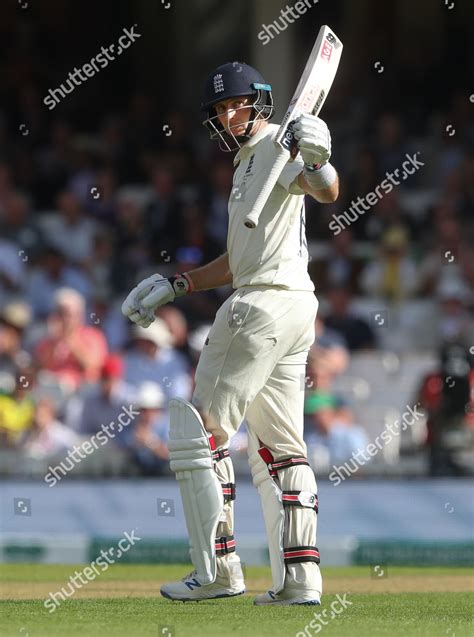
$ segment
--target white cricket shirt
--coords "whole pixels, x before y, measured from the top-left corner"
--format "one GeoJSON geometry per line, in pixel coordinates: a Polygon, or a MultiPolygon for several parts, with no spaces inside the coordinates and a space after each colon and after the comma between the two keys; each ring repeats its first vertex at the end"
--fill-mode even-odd
{"type": "Polygon", "coordinates": [[[280,286],[286,289],[314,291],[314,286],[307,271],[308,255],[305,227],[304,193],[296,183],[292,183],[305,166],[300,156],[286,164],[261,214],[258,225],[255,229],[247,229],[244,224],[245,216],[255,201],[276,157],[276,148],[273,140],[280,126],[270,123],[239,150],[234,160],[235,169],[232,192],[228,203],[229,219],[227,247],[234,288],[250,285],[280,286]]]}

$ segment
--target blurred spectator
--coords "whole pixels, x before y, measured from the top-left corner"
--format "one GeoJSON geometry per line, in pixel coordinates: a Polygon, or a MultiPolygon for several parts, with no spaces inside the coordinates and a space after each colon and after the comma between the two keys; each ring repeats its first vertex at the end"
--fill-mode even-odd
{"type": "Polygon", "coordinates": [[[4,198],[0,220],[0,235],[3,239],[11,241],[17,244],[19,248],[18,255],[23,263],[34,260],[37,256],[43,244],[43,238],[42,233],[36,221],[30,217],[30,203],[27,196],[17,191],[13,191],[4,198]]]}
{"type": "Polygon", "coordinates": [[[368,438],[363,428],[354,423],[353,414],[344,401],[338,399],[329,393],[318,390],[308,394],[305,400],[305,439],[308,445],[308,454],[312,459],[315,469],[321,471],[326,471],[331,465],[346,461],[359,450],[365,448],[368,443],[368,438]]]}
{"type": "Polygon", "coordinates": [[[82,202],[84,206],[91,216],[97,221],[107,225],[109,229],[115,225],[117,213],[117,201],[116,197],[117,183],[117,176],[111,166],[107,166],[100,169],[95,176],[82,202]]]}
{"type": "Polygon", "coordinates": [[[143,198],[135,193],[125,192],[118,197],[118,215],[117,220],[118,224],[115,235],[115,260],[113,274],[114,291],[123,292],[135,286],[138,277],[136,273],[149,267],[152,263],[149,246],[149,233],[143,212],[143,198]]]}
{"type": "Polygon", "coordinates": [[[55,310],[48,318],[48,335],[39,342],[35,349],[35,358],[38,365],[52,374],[58,381],[62,385],[70,391],[75,391],[83,382],[94,382],[98,379],[107,354],[107,343],[101,330],[96,327],[85,325],[85,307],[83,297],[73,289],[67,288],[62,288],[55,294],[55,310]]]}
{"type": "MultiPolygon", "coordinates": [[[[150,96],[141,91],[137,91],[129,97],[129,103],[127,111],[127,119],[125,124],[128,138],[132,146],[131,150],[137,151],[141,148],[146,147],[155,141],[158,135],[156,124],[156,117],[155,106],[150,96]]],[[[162,131],[158,132],[161,136],[162,131]]]]}
{"type": "Polygon", "coordinates": [[[396,303],[404,300],[414,295],[418,287],[417,276],[417,271],[414,263],[408,255],[408,236],[403,227],[393,226],[383,235],[381,250],[379,257],[367,265],[361,275],[361,287],[367,295],[396,303]]]}
{"type": "Polygon", "coordinates": [[[473,402],[474,392],[474,357],[468,348],[453,342],[446,342],[440,350],[438,367],[434,372],[427,375],[423,380],[418,397],[428,416],[427,424],[428,430],[429,473],[434,476],[472,475],[472,464],[469,457],[464,457],[465,451],[472,447],[474,436],[473,402]]]}
{"type": "Polygon", "coordinates": [[[344,339],[347,344],[348,349],[352,352],[358,350],[375,348],[375,336],[373,331],[367,322],[363,319],[351,313],[351,295],[347,288],[341,287],[334,287],[328,293],[327,297],[329,304],[329,310],[326,315],[324,320],[325,326],[339,333],[344,339]]]}
{"type": "Polygon", "coordinates": [[[66,422],[69,427],[81,434],[90,435],[97,433],[100,429],[102,424],[106,425],[112,422],[116,424],[123,407],[127,407],[133,403],[135,392],[133,388],[125,383],[123,379],[124,373],[124,365],[122,357],[116,354],[111,354],[106,359],[102,367],[99,382],[82,393],[71,398],[66,409],[66,422]]]}
{"type": "Polygon", "coordinates": [[[13,189],[12,171],[9,163],[1,159],[0,160],[0,211],[4,208],[6,202],[13,189]]]}
{"type": "Polygon", "coordinates": [[[94,222],[86,217],[80,199],[70,191],[62,191],[57,198],[58,213],[53,216],[44,227],[47,242],[59,249],[71,263],[82,266],[92,257],[94,238],[98,228],[94,222]]]}
{"type": "Polygon", "coordinates": [[[233,168],[231,163],[219,161],[214,163],[211,169],[210,177],[211,181],[211,190],[208,203],[208,207],[209,213],[207,221],[207,234],[218,243],[222,252],[226,249],[228,221],[228,201],[231,193],[233,181],[233,168]]]}
{"type": "Polygon", "coordinates": [[[57,119],[52,122],[49,134],[49,139],[47,143],[38,150],[36,163],[38,172],[38,178],[36,192],[38,205],[47,208],[52,208],[56,197],[56,193],[64,187],[67,181],[67,177],[72,169],[72,129],[71,124],[64,120],[57,119]]]}
{"type": "Polygon", "coordinates": [[[97,290],[111,292],[113,256],[113,245],[110,233],[103,231],[96,233],[93,238],[92,252],[84,265],[89,277],[95,294],[97,290]]]}
{"type": "Polygon", "coordinates": [[[28,255],[25,255],[17,243],[0,238],[0,304],[3,304],[13,297],[22,293],[25,281],[26,269],[25,264],[28,259],[28,255]]]}
{"type": "Polygon", "coordinates": [[[2,376],[5,374],[11,377],[13,384],[17,369],[29,366],[31,363],[31,357],[28,352],[22,348],[24,331],[28,326],[31,320],[31,309],[27,304],[21,301],[13,301],[0,308],[0,372],[2,376]]]}
{"type": "Polygon", "coordinates": [[[129,333],[129,322],[121,312],[122,298],[118,297],[112,298],[109,288],[96,288],[90,306],[91,312],[89,313],[90,319],[90,323],[100,327],[106,338],[109,350],[114,351],[123,350],[128,343],[129,333]]]}
{"type": "Polygon", "coordinates": [[[363,259],[355,256],[354,251],[353,234],[351,228],[347,228],[337,235],[331,237],[328,253],[322,259],[317,261],[311,269],[311,273],[317,285],[317,290],[325,290],[334,286],[340,286],[347,287],[354,295],[359,293],[359,280],[360,274],[363,268],[363,259]]]}
{"type": "Polygon", "coordinates": [[[19,444],[23,435],[29,430],[32,425],[34,416],[34,402],[31,395],[31,391],[35,382],[33,370],[29,369],[23,369],[17,371],[13,388],[10,395],[0,395],[0,446],[14,447],[19,444]]]}
{"type": "MultiPolygon", "coordinates": [[[[407,215],[402,210],[400,202],[400,193],[395,189],[391,191],[383,194],[382,198],[369,210],[362,217],[365,221],[364,232],[360,237],[374,242],[378,242],[379,238],[386,233],[393,227],[409,227],[407,215]]],[[[361,218],[360,217],[352,227],[356,230],[361,218]]]]}
{"type": "Polygon", "coordinates": [[[390,112],[386,112],[381,114],[376,124],[375,154],[377,166],[379,171],[379,177],[384,177],[387,171],[393,171],[400,166],[406,158],[406,154],[409,150],[404,134],[402,122],[399,113],[390,112]]]}
{"type": "Polygon", "coordinates": [[[179,215],[176,191],[175,177],[170,167],[160,163],[153,168],[151,176],[151,182],[153,189],[152,199],[146,212],[145,220],[151,252],[155,262],[162,261],[161,251],[166,250],[170,255],[180,243],[180,235],[182,228],[178,222],[179,215]]]}
{"type": "Polygon", "coordinates": [[[136,387],[147,381],[152,381],[158,384],[165,394],[167,398],[178,397],[189,399],[191,395],[191,379],[187,362],[183,355],[171,346],[172,337],[166,323],[158,318],[147,328],[134,325],[132,329],[132,346],[125,356],[125,378],[127,382],[136,387]]]}
{"type": "Polygon", "coordinates": [[[472,313],[468,311],[468,303],[474,301],[473,293],[468,290],[463,281],[457,278],[444,278],[439,284],[437,292],[437,296],[439,304],[438,325],[438,342],[447,343],[457,343],[465,346],[468,350],[474,342],[474,319],[472,313]]]}
{"type": "Polygon", "coordinates": [[[443,203],[434,210],[434,234],[430,248],[423,258],[419,268],[420,291],[428,296],[433,295],[440,280],[449,277],[457,277],[465,280],[467,284],[474,285],[473,263],[474,261],[472,249],[468,242],[468,236],[454,212],[453,208],[447,204],[443,203]]]}
{"type": "Polygon", "coordinates": [[[42,253],[38,264],[30,273],[26,290],[26,299],[32,308],[35,319],[45,319],[54,309],[54,303],[55,295],[59,289],[66,287],[75,289],[84,297],[87,303],[90,299],[91,287],[89,279],[78,269],[69,265],[64,255],[55,246],[47,246],[42,253]]]}
{"type": "MultiPolygon", "coordinates": [[[[221,253],[220,246],[205,233],[205,219],[202,211],[198,206],[190,205],[182,209],[185,222],[185,228],[181,238],[181,245],[176,251],[175,257],[176,265],[176,271],[183,272],[199,267],[209,260],[217,258],[221,253]]],[[[197,324],[214,320],[215,315],[223,300],[216,289],[210,290],[202,291],[198,294],[187,295],[177,299],[176,304],[186,315],[190,323],[193,327],[197,324]]]]}
{"type": "Polygon", "coordinates": [[[21,446],[25,453],[36,458],[47,458],[66,451],[80,442],[80,437],[73,431],[57,420],[56,406],[53,400],[47,397],[42,397],[37,401],[34,411],[34,415],[31,429],[28,430],[21,446]]]}
{"type": "MultiPolygon", "coordinates": [[[[343,186],[343,190],[347,195],[344,200],[344,209],[349,208],[351,200],[355,199],[359,196],[363,196],[367,193],[374,191],[379,181],[378,175],[376,158],[372,150],[369,147],[365,146],[357,150],[353,163],[351,162],[350,168],[343,186]]],[[[358,222],[358,226],[363,226],[365,217],[364,214],[358,222]]],[[[359,227],[355,227],[356,233],[359,227]]]]}
{"type": "Polygon", "coordinates": [[[156,314],[160,318],[166,323],[171,335],[173,346],[179,349],[186,349],[188,334],[188,329],[186,317],[183,312],[178,309],[177,307],[170,304],[159,307],[156,314]]]}
{"type": "Polygon", "coordinates": [[[327,327],[321,318],[317,317],[315,325],[315,329],[316,337],[315,342],[311,348],[308,357],[306,384],[306,388],[317,388],[320,390],[330,391],[335,378],[344,372],[347,367],[349,360],[349,355],[345,341],[338,332],[327,327]]]}
{"type": "Polygon", "coordinates": [[[124,437],[125,445],[134,461],[140,469],[143,475],[160,475],[168,472],[168,451],[167,447],[168,433],[168,421],[163,418],[165,401],[165,397],[159,385],[153,382],[148,381],[138,386],[135,405],[140,411],[140,415],[127,429],[124,437]]]}

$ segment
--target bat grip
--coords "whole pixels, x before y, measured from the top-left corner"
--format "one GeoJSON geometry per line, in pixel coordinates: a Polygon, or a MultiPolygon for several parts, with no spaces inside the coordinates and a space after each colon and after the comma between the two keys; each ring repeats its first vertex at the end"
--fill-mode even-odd
{"type": "Polygon", "coordinates": [[[251,230],[257,227],[260,215],[282,171],[290,157],[289,151],[281,148],[277,153],[276,158],[271,170],[258,195],[256,200],[251,209],[245,218],[244,225],[251,230]]]}

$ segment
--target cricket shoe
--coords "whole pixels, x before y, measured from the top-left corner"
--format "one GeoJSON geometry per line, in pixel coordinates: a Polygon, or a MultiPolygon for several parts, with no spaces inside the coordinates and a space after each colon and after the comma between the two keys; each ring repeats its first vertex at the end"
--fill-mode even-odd
{"type": "Polygon", "coordinates": [[[284,590],[277,594],[270,590],[265,593],[258,595],[254,600],[254,605],[320,605],[320,595],[315,592],[293,590],[288,592],[284,590]]]}
{"type": "Polygon", "coordinates": [[[222,559],[217,559],[217,573],[215,581],[210,584],[201,584],[197,576],[196,571],[192,571],[188,576],[184,577],[181,581],[168,583],[163,585],[160,590],[161,595],[172,600],[185,601],[198,601],[208,599],[223,598],[235,596],[243,594],[246,590],[242,571],[239,558],[235,555],[226,560],[222,559]]]}

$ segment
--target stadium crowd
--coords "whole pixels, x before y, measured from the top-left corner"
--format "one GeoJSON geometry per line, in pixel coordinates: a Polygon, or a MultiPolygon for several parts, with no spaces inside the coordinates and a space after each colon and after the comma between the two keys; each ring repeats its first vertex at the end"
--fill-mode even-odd
{"type": "MultiPolygon", "coordinates": [[[[178,110],[169,111],[163,123],[157,119],[157,101],[141,92],[132,95],[123,109],[104,113],[96,126],[84,130],[64,114],[48,114],[35,83],[22,85],[15,111],[0,114],[0,448],[49,462],[117,419],[124,406],[134,406],[140,414],[113,436],[112,445],[139,474],[152,475],[166,472],[167,400],[174,395],[190,399],[193,388],[193,373],[216,310],[231,291],[230,287],[189,296],[159,310],[156,322],[147,330],[127,324],[120,311],[122,299],[138,280],[158,270],[165,276],[192,269],[226,251],[227,199],[232,193],[232,158],[219,152],[196,129],[199,123],[178,110]],[[28,134],[18,133],[18,122],[26,122],[28,134]]],[[[343,460],[368,440],[363,427],[355,422],[350,403],[331,389],[335,378],[343,374],[353,353],[382,349],[437,351],[444,341],[456,342],[468,349],[474,345],[473,294],[474,125],[469,118],[469,98],[455,94],[444,117],[456,127],[456,136],[445,134],[442,115],[427,121],[422,135],[413,135],[401,114],[383,111],[358,123],[359,135],[340,117],[328,122],[333,133],[333,159],[341,178],[341,197],[336,204],[324,206],[307,201],[307,229],[311,271],[320,305],[315,340],[302,390],[306,390],[307,443],[317,448],[321,464],[343,460]],[[404,179],[338,233],[331,231],[330,220],[348,210],[354,200],[373,192],[391,170],[400,169],[408,153],[424,162],[420,170],[404,179]]],[[[245,450],[245,432],[235,438],[236,452],[245,450]]]]}

